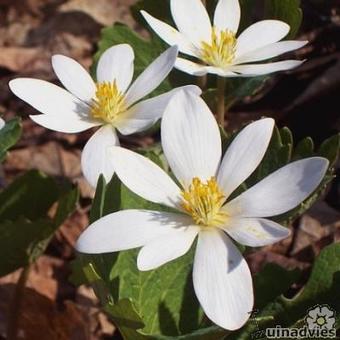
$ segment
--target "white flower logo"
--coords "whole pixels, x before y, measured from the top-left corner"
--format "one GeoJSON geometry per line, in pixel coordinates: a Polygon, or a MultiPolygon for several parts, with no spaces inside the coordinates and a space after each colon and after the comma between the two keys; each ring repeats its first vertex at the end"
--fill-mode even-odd
{"type": "Polygon", "coordinates": [[[334,327],[335,321],[335,311],[331,309],[328,305],[319,305],[313,308],[314,309],[309,310],[306,318],[306,322],[308,326],[308,328],[313,329],[318,328],[327,329],[331,329],[334,327]]]}

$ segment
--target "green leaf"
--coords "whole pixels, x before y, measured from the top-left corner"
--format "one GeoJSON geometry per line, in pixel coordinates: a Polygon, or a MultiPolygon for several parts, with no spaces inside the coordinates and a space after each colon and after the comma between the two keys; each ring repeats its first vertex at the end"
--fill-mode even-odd
{"type": "Polygon", "coordinates": [[[67,189],[65,189],[61,191],[59,189],[58,207],[53,219],[54,224],[56,228],[62,224],[74,210],[78,201],[79,197],[79,193],[78,188],[74,186],[68,185],[67,189]]]}
{"type": "Polygon", "coordinates": [[[293,145],[293,136],[291,131],[286,127],[282,127],[284,128],[280,129],[280,134],[283,146],[284,145],[293,145]]]}
{"type": "Polygon", "coordinates": [[[36,220],[37,221],[32,222],[22,217],[15,221],[7,221],[0,223],[0,232],[1,236],[0,245],[0,276],[6,275],[19,268],[27,265],[31,262],[30,259],[37,257],[37,253],[45,246],[39,243],[40,241],[46,239],[54,231],[52,222],[48,218],[36,220]]]}
{"type": "MultiPolygon", "coordinates": [[[[54,216],[51,220],[51,228],[46,228],[40,238],[38,237],[34,238],[30,238],[32,242],[36,243],[36,247],[31,247],[31,252],[29,255],[29,262],[31,263],[35,262],[37,258],[41,256],[44,252],[53,236],[55,231],[66,219],[75,208],[78,201],[79,195],[78,188],[69,186],[68,191],[60,191],[57,203],[57,209],[54,216]]],[[[17,229],[12,231],[16,234],[19,230],[17,229]]],[[[13,236],[13,241],[16,241],[16,236],[13,236]]]]}
{"type": "Polygon", "coordinates": [[[130,298],[141,316],[145,326],[143,332],[147,334],[153,334],[174,335],[185,334],[198,328],[201,321],[202,315],[197,301],[194,294],[190,272],[191,272],[193,251],[184,256],[161,267],[159,269],[147,272],[140,272],[136,266],[136,262],[137,252],[133,250],[128,252],[120,252],[116,265],[112,268],[111,275],[112,280],[119,280],[120,285],[119,290],[119,298],[130,298]]]}
{"type": "Polygon", "coordinates": [[[252,96],[259,92],[262,88],[264,86],[265,82],[270,77],[266,76],[256,76],[258,77],[240,78],[227,78],[226,83],[226,99],[227,103],[234,102],[244,99],[246,97],[252,96]]]}
{"type": "Polygon", "coordinates": [[[5,275],[19,268],[35,261],[45,250],[54,232],[73,210],[78,199],[78,189],[69,186],[64,188],[56,184],[51,178],[47,177],[36,171],[31,171],[19,178],[0,194],[0,232],[1,236],[0,243],[0,276],[5,275]],[[50,209],[56,202],[58,206],[53,217],[49,217],[50,209]]]}
{"type": "Polygon", "coordinates": [[[309,279],[303,290],[292,299],[283,298],[282,301],[290,313],[284,316],[288,323],[292,323],[296,321],[297,317],[303,316],[307,309],[316,304],[328,304],[338,311],[340,310],[340,292],[339,288],[340,280],[340,244],[338,243],[326,247],[322,250],[315,262],[309,279]]]}
{"type": "Polygon", "coordinates": [[[318,155],[324,157],[328,159],[330,163],[330,167],[333,167],[338,159],[340,147],[340,133],[329,138],[323,142],[318,151],[318,155]]]}
{"type": "Polygon", "coordinates": [[[124,339],[144,340],[148,339],[149,340],[221,340],[228,332],[216,326],[213,326],[199,329],[181,336],[165,336],[158,334],[153,334],[151,335],[143,333],[137,330],[145,327],[135,308],[133,306],[130,300],[126,299],[122,299],[117,304],[113,305],[108,304],[105,308],[106,312],[116,320],[119,320],[120,328],[120,332],[124,339]]]}
{"type": "Polygon", "coordinates": [[[5,125],[0,131],[0,161],[2,162],[6,156],[7,152],[7,150],[17,143],[21,135],[22,130],[21,121],[18,117],[8,121],[5,125]]]}
{"type": "Polygon", "coordinates": [[[290,25],[290,32],[286,38],[290,39],[294,38],[297,34],[302,22],[303,13],[301,7],[301,0],[265,0],[265,12],[267,18],[281,20],[285,22],[290,25]]]}
{"type": "Polygon", "coordinates": [[[256,296],[255,300],[255,305],[256,309],[261,309],[276,298],[287,291],[293,283],[297,281],[300,276],[300,270],[297,269],[289,271],[273,263],[269,263],[264,266],[261,272],[255,275],[254,280],[254,289],[256,296]]]}
{"type": "Polygon", "coordinates": [[[105,307],[105,311],[119,324],[119,328],[122,336],[126,339],[144,339],[148,338],[137,332],[137,330],[143,328],[144,324],[136,310],[129,299],[123,299],[119,301],[114,305],[108,303],[105,307]]]}
{"type": "Polygon", "coordinates": [[[92,223],[97,220],[101,217],[103,216],[103,211],[105,198],[106,188],[106,184],[104,176],[101,174],[97,182],[96,190],[94,198],[92,204],[90,214],[90,223],[92,223]]]}
{"type": "Polygon", "coordinates": [[[137,2],[130,8],[134,19],[142,25],[147,26],[146,22],[140,13],[141,9],[160,20],[168,23],[169,24],[173,25],[173,21],[171,16],[170,7],[170,0],[162,0],[161,5],[159,0],[142,0],[137,2]]]}
{"type": "MultiPolygon", "coordinates": [[[[101,38],[98,45],[98,50],[94,57],[95,64],[98,61],[103,52],[114,45],[125,43],[131,45],[135,53],[134,70],[134,79],[143,71],[166,49],[166,45],[157,37],[153,37],[150,41],[144,40],[127,26],[122,24],[117,23],[114,26],[105,28],[102,31],[101,38]]],[[[155,96],[171,90],[171,87],[168,80],[166,80],[149,96],[155,96]]],[[[93,76],[94,74],[95,65],[94,65],[92,69],[93,76]]]]}
{"type": "Polygon", "coordinates": [[[294,150],[293,160],[296,160],[313,156],[314,152],[314,144],[313,140],[309,137],[306,137],[298,143],[294,150]]]}
{"type": "Polygon", "coordinates": [[[47,176],[36,170],[32,170],[18,178],[0,193],[0,221],[8,219],[9,220],[14,220],[21,216],[23,216],[31,220],[37,219],[45,214],[58,197],[58,187],[56,183],[52,178],[47,176]]]}

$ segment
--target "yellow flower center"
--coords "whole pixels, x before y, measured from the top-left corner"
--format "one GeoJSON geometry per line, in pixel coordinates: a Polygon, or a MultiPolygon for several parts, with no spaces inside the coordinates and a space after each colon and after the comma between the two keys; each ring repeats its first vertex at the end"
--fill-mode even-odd
{"type": "Polygon", "coordinates": [[[96,119],[100,119],[108,123],[113,123],[116,118],[122,113],[126,110],[127,106],[126,107],[125,97],[123,93],[119,90],[117,86],[116,81],[112,82],[102,82],[96,84],[96,90],[95,97],[92,102],[91,113],[92,117],[96,119]]]}
{"type": "Polygon", "coordinates": [[[213,26],[211,38],[211,42],[202,42],[200,57],[203,61],[209,65],[225,68],[233,62],[235,56],[236,48],[236,44],[237,40],[234,33],[229,30],[220,31],[213,26]]]}
{"type": "Polygon", "coordinates": [[[326,323],[326,319],[322,316],[318,316],[317,321],[316,319],[316,323],[320,326],[322,326],[326,323]]]}
{"type": "Polygon", "coordinates": [[[193,219],[198,225],[207,226],[215,226],[223,224],[227,218],[227,214],[220,210],[225,200],[225,196],[219,188],[215,178],[213,177],[204,184],[199,178],[195,177],[186,191],[182,191],[182,208],[191,215],[193,219]]]}

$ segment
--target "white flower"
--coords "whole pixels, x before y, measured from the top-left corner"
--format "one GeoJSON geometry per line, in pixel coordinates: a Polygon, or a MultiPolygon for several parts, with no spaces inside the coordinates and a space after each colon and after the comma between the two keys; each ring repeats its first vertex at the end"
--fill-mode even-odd
{"type": "MultiPolygon", "coordinates": [[[[52,60],[52,66],[59,79],[67,91],[51,83],[42,80],[26,78],[21,78],[10,81],[9,86],[13,93],[42,113],[41,115],[34,115],[30,116],[35,122],[51,130],[69,133],[81,132],[93,127],[101,126],[86,144],[82,154],[81,164],[84,175],[90,184],[95,187],[100,174],[104,175],[105,179],[109,181],[113,174],[112,167],[107,165],[106,158],[107,147],[114,145],[119,145],[116,129],[121,133],[126,135],[145,130],[155,123],[162,115],[170,98],[178,89],[173,90],[156,97],[142,101],[140,100],[157,88],[167,76],[173,67],[178,51],[176,46],[170,48],[149,65],[139,77],[130,86],[134,71],[134,51],[128,44],[120,44],[112,47],[105,51],[99,60],[96,72],[97,82],[94,82],[85,69],[73,59],[60,55],[53,55],[52,60]]],[[[188,86],[181,88],[200,94],[199,88],[195,86],[188,86]]]]}
{"type": "Polygon", "coordinates": [[[185,254],[198,236],[193,272],[193,281],[196,294],[207,316],[219,326],[232,330],[240,328],[248,319],[253,306],[253,291],[251,273],[245,260],[231,238],[244,245],[255,247],[272,244],[288,236],[289,230],[266,218],[281,214],[295,207],[313,192],[324,176],[328,165],[327,159],[315,157],[297,161],[278,170],[232,200],[227,199],[253,172],[262,160],[271,138],[274,122],[271,118],[254,122],[242,130],[234,140],[221,161],[221,142],[219,129],[214,117],[202,98],[182,91],[173,96],[163,116],[161,130],[162,144],[165,156],[179,184],[154,163],[141,155],[120,147],[113,147],[109,154],[114,162],[115,171],[122,182],[132,191],[147,200],[176,209],[179,213],[138,210],[124,210],[105,216],[88,227],[80,237],[77,244],[78,251],[85,253],[99,253],[112,252],[141,247],[138,257],[138,269],[151,270],[185,254]]]}
{"type": "Polygon", "coordinates": [[[0,119],[0,130],[4,127],[6,123],[5,122],[1,117],[0,119]]]}
{"type": "Polygon", "coordinates": [[[257,22],[246,29],[241,34],[237,35],[240,21],[241,12],[238,0],[219,0],[215,12],[212,26],[209,16],[201,0],[171,0],[171,13],[178,30],[142,11],[140,11],[155,33],[169,45],[178,45],[180,53],[199,59],[199,63],[178,57],[175,67],[180,70],[190,74],[199,76],[210,73],[225,77],[245,76],[247,77],[267,74],[278,71],[287,70],[298,66],[304,61],[289,60],[264,64],[252,64],[255,62],[267,60],[296,49],[300,48],[305,45],[307,41],[279,41],[287,35],[290,29],[289,25],[281,21],[275,20],[265,20],[257,22]]]}
{"type": "Polygon", "coordinates": [[[306,318],[306,322],[308,326],[309,329],[314,329],[318,328],[327,329],[331,329],[334,327],[336,319],[335,316],[335,312],[327,305],[318,305],[313,308],[314,309],[309,310],[306,318]]]}

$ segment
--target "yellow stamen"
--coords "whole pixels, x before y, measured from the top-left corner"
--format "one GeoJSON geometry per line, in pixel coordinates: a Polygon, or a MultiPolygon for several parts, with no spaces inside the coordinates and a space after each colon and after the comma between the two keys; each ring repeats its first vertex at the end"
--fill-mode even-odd
{"type": "Polygon", "coordinates": [[[185,211],[190,214],[195,222],[200,225],[207,226],[215,226],[223,224],[227,218],[227,214],[220,210],[225,200],[225,196],[219,188],[215,178],[213,177],[204,184],[199,178],[195,177],[188,189],[182,192],[182,206],[185,211]]]}
{"type": "Polygon", "coordinates": [[[225,68],[233,62],[235,56],[236,48],[236,44],[237,40],[234,33],[232,31],[228,30],[221,31],[214,27],[213,26],[211,38],[211,42],[201,42],[202,45],[200,53],[200,58],[209,65],[225,68]]]}
{"type": "Polygon", "coordinates": [[[95,97],[92,103],[91,114],[93,118],[103,120],[108,123],[113,123],[116,118],[123,112],[126,110],[126,106],[125,97],[123,93],[119,91],[117,86],[116,81],[112,82],[104,82],[96,84],[96,90],[95,97]]]}

